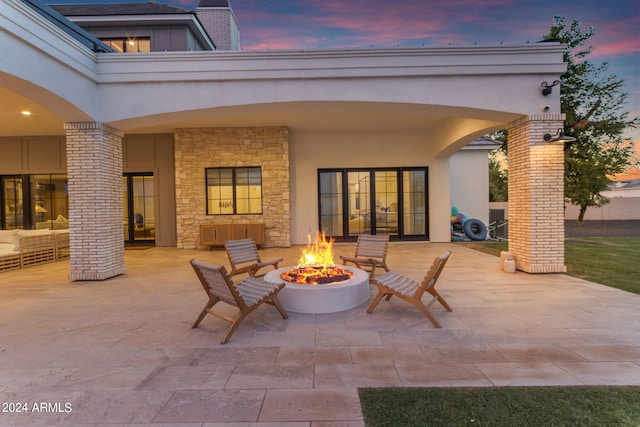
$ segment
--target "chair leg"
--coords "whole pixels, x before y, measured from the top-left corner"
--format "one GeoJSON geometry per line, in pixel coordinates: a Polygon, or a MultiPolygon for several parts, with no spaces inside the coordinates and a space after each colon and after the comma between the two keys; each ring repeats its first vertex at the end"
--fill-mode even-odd
{"type": "Polygon", "coordinates": [[[451,312],[452,310],[448,304],[440,294],[432,287],[433,288],[428,289],[427,291],[436,298],[439,303],[448,311],[451,312]]]}
{"type": "Polygon", "coordinates": [[[412,301],[412,304],[416,306],[423,314],[423,315],[429,319],[436,328],[441,328],[441,326],[439,322],[433,316],[422,303],[421,301],[412,301]]]}
{"type": "Polygon", "coordinates": [[[198,327],[198,326],[208,313],[208,311],[220,300],[216,297],[211,297],[207,303],[204,307],[202,311],[193,325],[192,328],[194,328],[198,327]]]}
{"type": "Polygon", "coordinates": [[[372,302],[367,309],[366,313],[371,313],[386,294],[382,289],[379,289],[377,294],[372,302]]]}
{"type": "Polygon", "coordinates": [[[278,298],[277,295],[272,295],[271,300],[272,304],[275,306],[285,320],[288,318],[288,315],[278,298]]]}
{"type": "Polygon", "coordinates": [[[221,344],[226,344],[229,340],[231,336],[235,331],[242,320],[244,319],[245,315],[241,312],[239,312],[236,317],[235,317],[231,323],[231,324],[223,336],[221,340],[221,344]]]}
{"type": "Polygon", "coordinates": [[[371,270],[369,271],[370,281],[371,283],[371,278],[372,280],[375,276],[376,265],[374,263],[371,267],[371,270]]]}

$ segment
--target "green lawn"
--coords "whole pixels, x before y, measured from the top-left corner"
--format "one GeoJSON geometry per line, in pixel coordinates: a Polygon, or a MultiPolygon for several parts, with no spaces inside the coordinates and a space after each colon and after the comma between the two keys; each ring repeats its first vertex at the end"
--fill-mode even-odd
{"type": "MultiPolygon", "coordinates": [[[[640,294],[640,238],[581,238],[568,240],[565,246],[565,262],[567,266],[569,275],[631,292],[640,294]]],[[[499,256],[500,251],[506,251],[508,246],[507,242],[471,242],[460,244],[473,249],[499,256]]]]}
{"type": "Polygon", "coordinates": [[[358,390],[363,410],[365,425],[369,427],[478,426],[504,427],[529,426],[640,426],[640,387],[582,386],[562,387],[417,388],[375,388],[358,390]]]}

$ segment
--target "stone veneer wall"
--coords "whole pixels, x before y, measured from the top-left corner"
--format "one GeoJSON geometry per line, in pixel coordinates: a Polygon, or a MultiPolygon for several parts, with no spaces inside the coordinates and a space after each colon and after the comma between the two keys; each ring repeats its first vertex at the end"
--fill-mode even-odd
{"type": "Polygon", "coordinates": [[[199,247],[199,224],[258,222],[265,224],[265,247],[291,247],[291,232],[288,127],[257,127],[255,128],[200,128],[178,129],[175,137],[176,205],[177,248],[190,249],[199,247]],[[262,215],[206,215],[206,197],[205,168],[216,167],[242,167],[245,166],[262,166],[262,187],[263,209],[262,215]]]}
{"type": "Polygon", "coordinates": [[[122,132],[101,123],[87,122],[65,123],[69,201],[70,245],[70,280],[103,280],[124,273],[126,269],[124,264],[122,186],[122,132]]]}
{"type": "Polygon", "coordinates": [[[507,125],[509,139],[509,180],[508,184],[509,236],[509,251],[513,254],[517,269],[531,273],[549,273],[566,272],[564,261],[564,159],[563,144],[549,143],[543,140],[544,133],[555,134],[558,129],[563,127],[563,114],[541,114],[524,117],[507,125]]]}

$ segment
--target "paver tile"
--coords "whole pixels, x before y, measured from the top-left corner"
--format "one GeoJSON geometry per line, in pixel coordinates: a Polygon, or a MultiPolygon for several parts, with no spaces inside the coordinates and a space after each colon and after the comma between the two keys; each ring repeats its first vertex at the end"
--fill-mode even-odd
{"type": "Polygon", "coordinates": [[[483,374],[472,364],[465,363],[447,364],[426,364],[402,363],[397,363],[397,369],[404,387],[431,387],[436,386],[457,387],[490,386],[491,384],[483,374]]]}
{"type": "Polygon", "coordinates": [[[362,416],[359,398],[355,388],[333,388],[331,389],[276,389],[267,391],[259,420],[261,422],[286,421],[355,421],[362,420],[362,416]]]}
{"type": "Polygon", "coordinates": [[[480,363],[475,365],[486,377],[494,386],[549,386],[572,385],[584,385],[581,381],[569,374],[554,363],[546,362],[524,362],[520,363],[480,363]]]}

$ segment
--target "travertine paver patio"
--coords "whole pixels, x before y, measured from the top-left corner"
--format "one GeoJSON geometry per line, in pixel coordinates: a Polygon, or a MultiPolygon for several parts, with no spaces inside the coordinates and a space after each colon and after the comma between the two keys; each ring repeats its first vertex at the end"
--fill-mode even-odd
{"type": "MultiPolygon", "coordinates": [[[[454,253],[440,280],[438,288],[454,310],[450,313],[435,305],[432,311],[444,327],[438,330],[415,309],[402,301],[383,301],[370,316],[364,306],[336,314],[306,315],[293,313],[284,321],[273,307],[263,306],[244,321],[226,346],[218,343],[226,323],[209,315],[197,330],[190,327],[206,299],[188,261],[192,258],[228,265],[224,251],[197,251],[162,248],[126,251],[127,274],[102,282],[68,282],[68,261],[0,274],[0,425],[133,426],[364,426],[357,387],[404,386],[408,387],[461,386],[640,384],[640,296],[557,274],[548,275],[508,274],[500,271],[497,258],[453,244],[391,243],[387,262],[392,268],[419,279],[432,259],[449,247],[454,253]],[[15,403],[26,404],[27,412],[17,413],[15,403]]],[[[284,265],[294,265],[301,247],[260,250],[264,258],[284,256],[284,265]]],[[[336,245],[335,254],[353,254],[355,245],[336,245]]]]}

